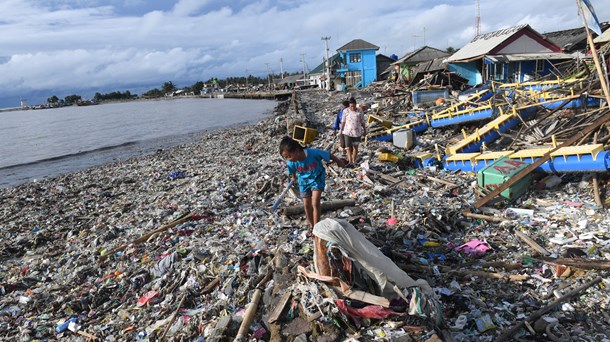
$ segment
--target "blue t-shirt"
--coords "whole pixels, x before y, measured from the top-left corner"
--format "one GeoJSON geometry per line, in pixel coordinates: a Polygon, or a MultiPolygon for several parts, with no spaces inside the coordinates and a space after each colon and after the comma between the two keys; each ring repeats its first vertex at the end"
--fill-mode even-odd
{"type": "Polygon", "coordinates": [[[326,171],[322,163],[322,160],[329,162],[330,160],[330,153],[326,150],[307,148],[304,151],[306,156],[303,161],[287,162],[288,171],[289,175],[296,173],[298,178],[299,186],[301,192],[305,192],[314,188],[324,190],[326,171]]]}
{"type": "Polygon", "coordinates": [[[342,122],[343,109],[344,108],[340,107],[337,114],[334,123],[334,127],[333,125],[334,130],[339,130],[340,128],[341,120],[342,122]]]}

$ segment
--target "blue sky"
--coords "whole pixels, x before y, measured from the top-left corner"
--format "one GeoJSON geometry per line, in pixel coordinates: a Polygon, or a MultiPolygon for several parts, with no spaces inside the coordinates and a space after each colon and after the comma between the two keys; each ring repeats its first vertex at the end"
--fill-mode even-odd
{"type": "MultiPolygon", "coordinates": [[[[401,56],[425,44],[436,48],[461,47],[473,38],[476,7],[476,1],[412,1],[396,0],[372,1],[344,0],[328,1],[258,0],[241,1],[183,0],[103,0],[1,0],[0,5],[0,107],[7,101],[17,107],[19,97],[42,97],[99,92],[150,89],[170,80],[180,87],[213,77],[243,76],[247,74],[264,77],[267,73],[267,63],[273,72],[302,70],[302,55],[307,69],[312,69],[322,62],[324,46],[323,36],[330,36],[329,46],[331,55],[339,47],[358,37],[381,47],[378,53],[401,56]]],[[[575,0],[503,1],[481,0],[481,33],[526,23],[542,33],[582,26],[575,0]]],[[[610,6],[602,6],[601,0],[591,0],[601,21],[610,20],[610,6]]]]}

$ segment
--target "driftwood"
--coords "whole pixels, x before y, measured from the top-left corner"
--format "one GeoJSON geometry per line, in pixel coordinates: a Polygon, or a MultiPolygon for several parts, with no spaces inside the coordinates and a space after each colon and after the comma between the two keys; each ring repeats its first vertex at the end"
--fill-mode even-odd
{"type": "Polygon", "coordinates": [[[578,288],[573,290],[554,301],[550,304],[544,307],[543,307],[526,318],[525,320],[518,323],[504,332],[499,337],[496,341],[505,341],[509,339],[516,332],[520,329],[527,323],[534,321],[561,304],[563,302],[567,300],[601,281],[602,277],[598,277],[593,280],[585,284],[578,288]]]}
{"type": "Polygon", "coordinates": [[[165,231],[177,225],[187,222],[196,218],[196,214],[192,213],[188,213],[183,215],[177,219],[150,232],[140,237],[129,244],[124,244],[109,251],[103,255],[99,257],[101,261],[105,260],[108,256],[112,255],[117,252],[125,250],[130,244],[142,243],[148,240],[152,236],[165,231]]]}
{"type": "Polygon", "coordinates": [[[203,290],[201,292],[202,294],[206,294],[210,292],[220,283],[220,279],[217,277],[207,284],[203,290]]]}
{"type": "Polygon", "coordinates": [[[185,291],[182,295],[177,307],[170,318],[170,320],[165,324],[167,324],[163,332],[160,336],[160,340],[165,340],[165,337],[171,326],[175,320],[178,314],[178,313],[184,302],[186,297],[186,293],[185,291]]]}
{"type": "Polygon", "coordinates": [[[275,323],[279,318],[289,300],[292,296],[292,292],[290,291],[286,291],[277,303],[271,314],[270,314],[268,319],[268,323],[275,323]]]}
{"type": "MultiPolygon", "coordinates": [[[[596,173],[593,173],[592,178],[592,183],[594,191],[594,198],[597,206],[604,208],[604,205],[601,199],[598,182],[598,178],[596,173]]],[[[598,133],[600,132],[596,132],[593,139],[593,144],[596,144],[598,139],[598,133]]]]}
{"type": "Polygon", "coordinates": [[[239,342],[245,340],[250,327],[254,319],[256,312],[258,306],[262,295],[262,292],[267,282],[272,278],[273,274],[273,270],[268,270],[267,273],[261,281],[257,285],[253,295],[250,303],[244,315],[243,320],[236,336],[233,342],[239,342]]]}
{"type": "MultiPolygon", "coordinates": [[[[340,209],[347,206],[354,206],[356,202],[354,199],[346,199],[344,200],[335,200],[321,203],[321,208],[320,208],[322,212],[340,209]]],[[[284,208],[283,213],[286,216],[295,216],[304,214],[304,209],[303,205],[298,205],[296,206],[291,206],[284,208]]]]}
{"type": "Polygon", "coordinates": [[[476,214],[469,211],[464,211],[463,214],[464,216],[472,218],[481,219],[488,221],[495,222],[501,222],[510,221],[507,219],[503,219],[505,218],[491,216],[480,214],[476,214]]]}
{"type": "Polygon", "coordinates": [[[591,270],[610,270],[610,260],[591,260],[576,258],[555,258],[544,256],[540,256],[542,257],[535,258],[543,262],[552,264],[568,266],[580,269],[591,270]]]}
{"type": "Polygon", "coordinates": [[[517,275],[503,274],[495,272],[491,272],[474,270],[456,270],[452,267],[446,266],[442,266],[438,265],[433,267],[431,266],[425,266],[410,264],[397,264],[400,268],[406,271],[425,272],[433,274],[435,269],[442,273],[444,273],[462,276],[475,276],[483,278],[496,279],[501,279],[515,281],[523,281],[529,279],[529,276],[525,275],[517,275]]]}
{"type": "Polygon", "coordinates": [[[523,232],[517,230],[516,232],[515,230],[515,234],[525,242],[536,251],[541,254],[545,256],[547,256],[551,254],[551,253],[537,243],[523,232]]]}

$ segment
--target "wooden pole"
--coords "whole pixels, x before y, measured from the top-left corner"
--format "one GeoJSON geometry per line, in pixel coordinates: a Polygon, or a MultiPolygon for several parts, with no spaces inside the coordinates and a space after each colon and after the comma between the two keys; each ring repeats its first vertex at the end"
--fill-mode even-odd
{"type": "Polygon", "coordinates": [[[579,11],[584,25],[588,43],[591,48],[592,55],[598,76],[600,80],[601,87],[606,99],[606,106],[610,106],[610,94],[607,83],[598,58],[596,49],[588,27],[586,21],[582,5],[580,0],[577,0],[579,11]]]}
{"type": "Polygon", "coordinates": [[[551,254],[551,253],[541,246],[528,236],[520,231],[516,230],[515,234],[525,242],[536,251],[541,254],[545,256],[547,256],[551,254]]]}
{"type": "MultiPolygon", "coordinates": [[[[325,202],[321,203],[321,212],[340,209],[347,206],[354,206],[356,202],[354,199],[347,199],[343,200],[337,200],[325,202]]],[[[284,208],[283,213],[286,216],[295,216],[304,214],[304,209],[303,205],[298,205],[296,206],[292,206],[284,208]]]]}
{"type": "Polygon", "coordinates": [[[246,337],[253,320],[259,303],[262,295],[262,291],[266,283],[271,279],[273,273],[270,269],[265,276],[258,284],[255,290],[251,301],[244,315],[244,317],[237,334],[233,342],[239,342],[244,341],[246,337]]]}
{"type": "Polygon", "coordinates": [[[184,292],[181,297],[181,300],[180,300],[176,309],[173,313],[164,330],[160,337],[161,341],[165,340],[165,337],[176,318],[180,309],[182,306],[185,300],[186,296],[186,292],[184,292]]]}
{"type": "Polygon", "coordinates": [[[502,222],[509,221],[509,219],[498,217],[486,215],[473,213],[469,211],[464,211],[462,214],[466,217],[480,219],[492,222],[502,222]]]}

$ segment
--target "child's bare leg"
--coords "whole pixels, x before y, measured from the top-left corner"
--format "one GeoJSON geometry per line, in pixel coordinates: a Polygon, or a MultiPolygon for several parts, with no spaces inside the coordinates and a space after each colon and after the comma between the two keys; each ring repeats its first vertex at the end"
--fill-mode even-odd
{"type": "Polygon", "coordinates": [[[312,202],[312,197],[305,197],[304,199],[303,197],[304,209],[307,220],[310,226],[310,230],[313,228],[314,224],[314,217],[313,219],[314,212],[312,202]]]}
{"type": "Polygon", "coordinates": [[[311,225],[311,229],[313,229],[313,226],[319,222],[321,214],[321,210],[320,206],[322,190],[312,190],[312,195],[311,199],[312,203],[312,220],[313,224],[311,225]]]}

